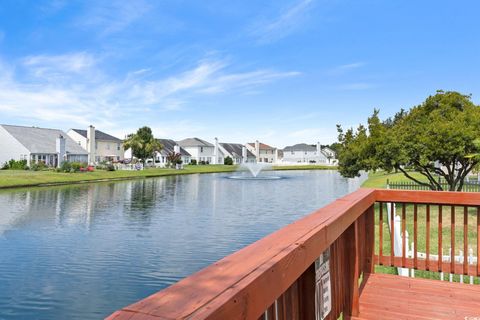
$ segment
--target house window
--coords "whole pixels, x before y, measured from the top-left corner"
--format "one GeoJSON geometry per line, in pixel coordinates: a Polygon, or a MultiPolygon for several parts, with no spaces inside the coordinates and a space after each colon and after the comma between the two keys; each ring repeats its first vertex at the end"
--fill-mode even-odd
{"type": "Polygon", "coordinates": [[[117,150],[120,151],[121,147],[120,143],[117,143],[117,150]]]}
{"type": "Polygon", "coordinates": [[[200,147],[200,152],[203,153],[203,147],[200,147]]]}
{"type": "Polygon", "coordinates": [[[99,143],[95,142],[95,149],[98,149],[98,144],[99,143]]]}
{"type": "Polygon", "coordinates": [[[106,147],[107,150],[110,150],[110,144],[107,144],[106,147]]]}

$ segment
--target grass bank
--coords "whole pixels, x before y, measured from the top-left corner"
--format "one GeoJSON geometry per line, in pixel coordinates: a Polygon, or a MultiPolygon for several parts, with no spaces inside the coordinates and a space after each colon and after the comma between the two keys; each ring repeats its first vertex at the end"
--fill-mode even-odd
{"type": "MultiPolygon", "coordinates": [[[[0,170],[0,189],[33,187],[96,182],[135,179],[188,174],[215,173],[232,172],[237,170],[239,166],[217,165],[199,165],[193,166],[187,165],[181,170],[161,168],[155,168],[138,171],[128,171],[124,170],[114,171],[109,171],[97,170],[93,172],[63,173],[59,173],[52,171],[35,171],[13,170],[0,170]]],[[[330,170],[337,168],[331,167],[316,165],[310,165],[306,166],[274,166],[273,170],[330,170]]]]}
{"type": "Polygon", "coordinates": [[[180,170],[161,168],[149,169],[138,171],[128,171],[124,170],[114,171],[109,171],[97,170],[93,172],[63,173],[59,173],[51,171],[34,171],[12,170],[4,170],[0,171],[0,188],[6,188],[29,187],[69,184],[105,181],[134,179],[155,177],[175,175],[202,173],[208,173],[231,172],[236,170],[237,166],[215,165],[199,166],[185,166],[184,170],[180,170]]]}

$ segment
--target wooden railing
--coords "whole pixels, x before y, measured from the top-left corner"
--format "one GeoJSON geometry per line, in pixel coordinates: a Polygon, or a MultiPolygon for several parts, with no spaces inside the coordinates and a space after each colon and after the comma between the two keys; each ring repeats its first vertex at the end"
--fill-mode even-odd
{"type": "MultiPolygon", "coordinates": [[[[358,315],[362,280],[374,271],[375,264],[393,267],[404,267],[420,270],[430,270],[476,276],[480,275],[478,258],[475,266],[456,261],[434,261],[433,254],[442,257],[443,243],[443,215],[436,213],[440,230],[436,251],[430,240],[432,232],[431,206],[462,206],[464,213],[463,227],[467,230],[463,247],[465,253],[471,244],[468,239],[470,211],[476,210],[475,249],[478,257],[480,223],[479,217],[480,193],[443,192],[360,189],[301,219],[155,294],[112,314],[108,319],[314,319],[316,311],[316,273],[315,261],[328,249],[330,253],[330,275],[331,291],[330,296],[331,310],[325,319],[337,319],[343,314],[344,318],[358,315]],[[418,244],[420,223],[429,235],[426,244],[426,258],[418,257],[416,246],[414,258],[407,257],[405,245],[402,249],[402,255],[398,256],[390,249],[395,240],[388,230],[386,217],[387,209],[385,203],[399,203],[402,217],[401,227],[403,231],[407,230],[407,218],[413,217],[414,244],[418,244]]],[[[454,236],[450,242],[454,253],[456,246],[456,211],[451,211],[450,224],[454,236]]],[[[393,221],[390,227],[395,228],[393,221]]]]}

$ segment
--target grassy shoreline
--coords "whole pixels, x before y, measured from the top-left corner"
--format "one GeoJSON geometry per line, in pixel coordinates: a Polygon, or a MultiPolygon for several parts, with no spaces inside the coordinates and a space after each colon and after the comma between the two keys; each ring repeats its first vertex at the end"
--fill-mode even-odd
{"type": "MultiPolygon", "coordinates": [[[[186,166],[181,170],[161,168],[143,170],[139,171],[108,171],[98,170],[93,172],[75,173],[59,173],[51,171],[35,171],[13,170],[0,170],[0,189],[24,188],[29,187],[41,187],[61,185],[90,183],[111,181],[115,181],[150,178],[176,175],[195,174],[233,172],[237,170],[239,166],[217,165],[206,165],[204,166],[199,165],[195,166],[186,166]]],[[[332,170],[337,168],[331,167],[310,165],[308,166],[274,166],[273,170],[324,170],[328,169],[332,170]]]]}

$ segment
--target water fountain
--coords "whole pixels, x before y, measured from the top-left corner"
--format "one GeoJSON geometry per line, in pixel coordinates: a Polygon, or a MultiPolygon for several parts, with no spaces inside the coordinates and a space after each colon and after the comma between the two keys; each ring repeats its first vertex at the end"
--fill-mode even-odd
{"type": "Polygon", "coordinates": [[[280,179],[283,177],[271,175],[261,175],[261,172],[266,170],[271,169],[272,165],[265,163],[242,163],[238,171],[242,172],[246,172],[250,174],[247,174],[230,176],[229,179],[250,180],[275,180],[280,179]]]}

